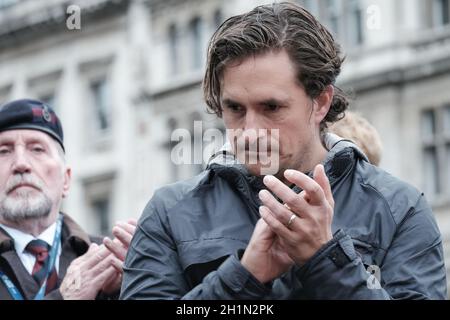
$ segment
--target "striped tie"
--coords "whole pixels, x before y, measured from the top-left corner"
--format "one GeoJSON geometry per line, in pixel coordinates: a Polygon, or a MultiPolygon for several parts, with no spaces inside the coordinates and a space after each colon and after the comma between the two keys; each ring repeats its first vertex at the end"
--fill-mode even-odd
{"type": "MultiPolygon", "coordinates": [[[[50,247],[44,240],[37,239],[29,242],[25,249],[27,251],[32,254],[37,258],[32,271],[32,275],[40,287],[41,287],[47,275],[46,270],[50,259],[49,254],[50,247]]],[[[45,295],[57,288],[57,276],[56,269],[54,266],[47,280],[46,290],[45,295]]]]}

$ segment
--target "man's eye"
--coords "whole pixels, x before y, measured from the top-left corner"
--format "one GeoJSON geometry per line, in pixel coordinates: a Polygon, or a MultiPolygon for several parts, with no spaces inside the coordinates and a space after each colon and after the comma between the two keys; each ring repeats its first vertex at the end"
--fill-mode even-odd
{"type": "Polygon", "coordinates": [[[36,147],[32,147],[32,151],[35,153],[42,153],[46,150],[44,148],[39,146],[34,146],[36,147]]]}
{"type": "Polygon", "coordinates": [[[2,147],[4,148],[0,148],[0,155],[5,155],[9,153],[10,153],[10,148],[8,148],[2,147]]]}
{"type": "Polygon", "coordinates": [[[239,105],[233,104],[231,104],[227,106],[228,109],[233,112],[242,112],[243,108],[239,105]]]}
{"type": "Polygon", "coordinates": [[[280,108],[280,106],[276,104],[267,104],[266,106],[266,110],[272,112],[278,111],[280,108]]]}

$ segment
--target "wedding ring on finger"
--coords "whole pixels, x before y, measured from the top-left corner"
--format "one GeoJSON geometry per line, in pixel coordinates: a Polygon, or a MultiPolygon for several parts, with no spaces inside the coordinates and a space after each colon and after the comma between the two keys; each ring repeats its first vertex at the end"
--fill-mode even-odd
{"type": "Polygon", "coordinates": [[[286,226],[288,229],[290,226],[297,217],[297,215],[293,213],[290,218],[286,226]]]}

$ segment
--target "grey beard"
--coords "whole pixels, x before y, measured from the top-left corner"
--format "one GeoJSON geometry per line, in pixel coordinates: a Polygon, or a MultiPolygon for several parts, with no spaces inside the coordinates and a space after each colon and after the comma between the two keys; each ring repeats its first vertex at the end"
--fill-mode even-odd
{"type": "Polygon", "coordinates": [[[24,192],[20,194],[15,198],[7,196],[0,200],[0,215],[4,220],[14,222],[19,222],[24,220],[31,219],[45,218],[50,214],[53,204],[50,198],[42,192],[35,196],[31,196],[28,192],[24,192]]]}

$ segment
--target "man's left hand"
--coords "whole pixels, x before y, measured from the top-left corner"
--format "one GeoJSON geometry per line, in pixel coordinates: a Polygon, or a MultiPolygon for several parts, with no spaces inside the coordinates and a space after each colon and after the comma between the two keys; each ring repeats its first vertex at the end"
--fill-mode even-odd
{"type": "Polygon", "coordinates": [[[297,194],[282,182],[273,176],[265,176],[264,181],[265,185],[279,198],[285,203],[284,205],[277,201],[273,195],[266,190],[262,190],[259,195],[265,209],[260,210],[263,219],[277,235],[282,240],[283,246],[290,258],[298,265],[303,265],[324,245],[332,239],[332,234],[331,225],[333,216],[334,202],[329,182],[322,165],[317,165],[314,170],[313,179],[301,172],[293,170],[285,170],[285,178],[299,187],[303,190],[300,194],[297,194]]]}
{"type": "Polygon", "coordinates": [[[103,243],[108,250],[116,257],[121,261],[120,265],[115,264],[116,271],[115,275],[105,282],[102,288],[102,292],[109,294],[113,294],[119,290],[121,286],[123,270],[123,263],[137,225],[137,221],[133,219],[129,219],[127,223],[123,222],[119,222],[113,227],[112,232],[115,237],[112,241],[109,237],[104,238],[103,243]]]}

